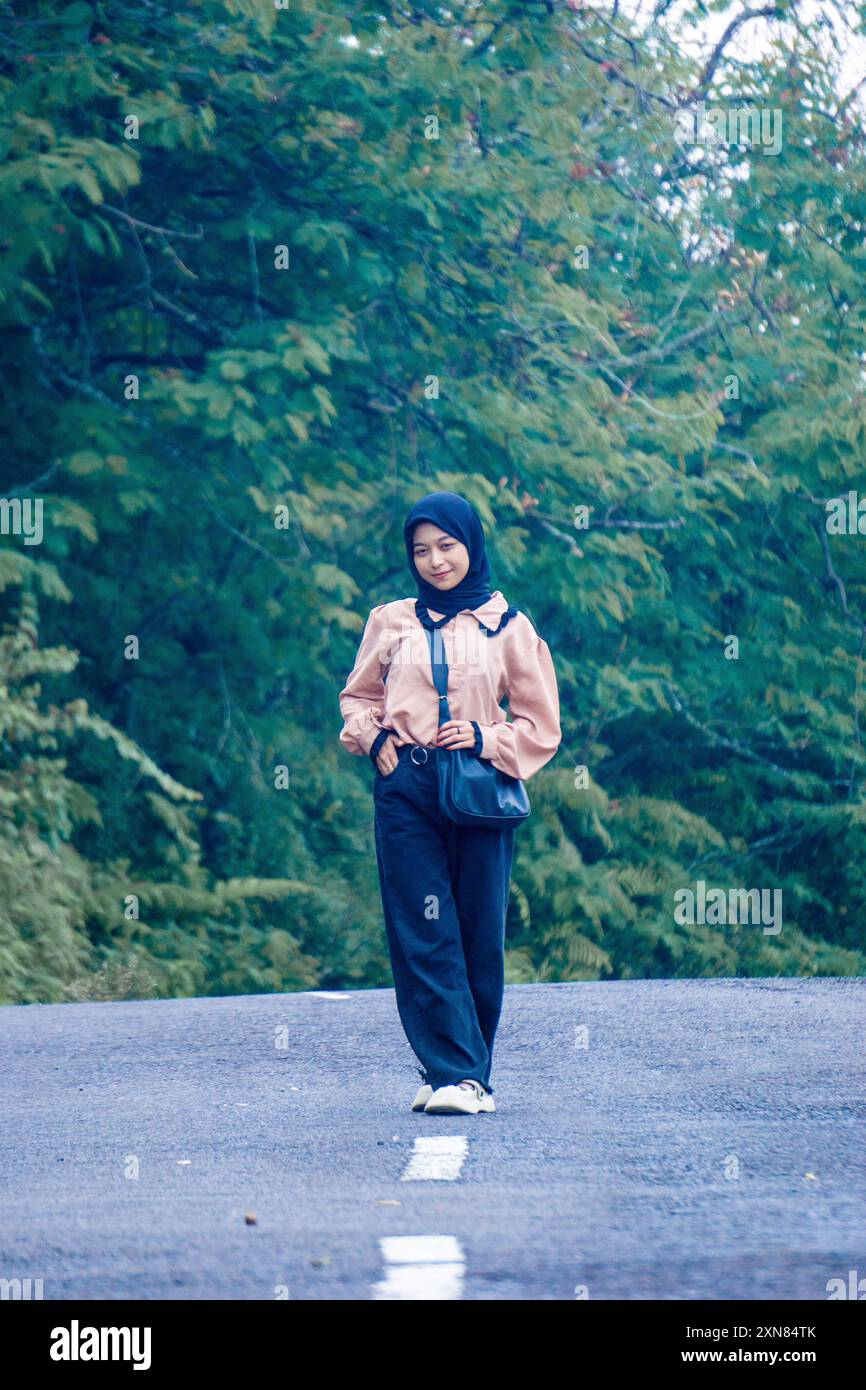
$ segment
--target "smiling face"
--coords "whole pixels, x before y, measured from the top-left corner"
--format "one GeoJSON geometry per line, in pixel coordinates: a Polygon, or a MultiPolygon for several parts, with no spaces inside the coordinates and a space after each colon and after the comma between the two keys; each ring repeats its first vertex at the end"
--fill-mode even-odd
{"type": "Polygon", "coordinates": [[[421,522],[415,527],[413,538],[413,556],[415,565],[420,575],[435,587],[444,591],[455,587],[467,574],[470,561],[469,551],[463,543],[443,531],[433,523],[421,522]]]}

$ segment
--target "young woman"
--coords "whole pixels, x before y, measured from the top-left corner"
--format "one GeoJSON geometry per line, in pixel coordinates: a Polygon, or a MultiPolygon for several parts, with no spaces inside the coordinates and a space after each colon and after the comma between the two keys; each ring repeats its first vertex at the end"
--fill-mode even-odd
{"type": "Polygon", "coordinates": [[[503,1002],[505,925],[515,831],[463,826],[439,812],[436,760],[462,748],[515,778],[528,779],[551,759],[561,742],[558,690],[550,651],[528,618],[491,587],[481,518],[468,500],[447,491],[426,496],[412,508],[404,526],[405,549],[419,596],[379,605],[371,610],[352,672],[339,698],[344,724],[339,740],[352,754],[369,755],[374,764],[375,841],[385,924],[399,1015],[424,1081],[411,1107],[429,1113],[476,1113],[496,1110],[490,1080],[493,1044],[503,1002]],[[441,724],[425,629],[441,629],[448,669],[448,702],[453,718],[441,724]],[[507,693],[511,720],[498,702],[507,693]]]}

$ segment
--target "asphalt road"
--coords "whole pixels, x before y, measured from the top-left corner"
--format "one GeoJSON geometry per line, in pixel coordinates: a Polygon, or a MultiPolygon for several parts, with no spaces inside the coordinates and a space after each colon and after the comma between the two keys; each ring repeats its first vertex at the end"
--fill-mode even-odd
{"type": "Polygon", "coordinates": [[[866,985],[864,979],[626,981],[508,987],[492,1075],[496,1115],[434,1117],[409,1111],[419,1079],[389,990],[142,1002],[27,1006],[0,1008],[0,1279],[41,1279],[44,1299],[650,1299],[827,1300],[827,1280],[866,1276],[866,1163],[864,1159],[864,1024],[866,985]]]}

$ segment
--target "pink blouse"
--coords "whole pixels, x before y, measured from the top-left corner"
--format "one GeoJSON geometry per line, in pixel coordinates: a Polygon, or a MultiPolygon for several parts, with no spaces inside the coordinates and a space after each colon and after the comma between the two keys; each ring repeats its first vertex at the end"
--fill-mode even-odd
{"type": "MultiPolygon", "coordinates": [[[[501,634],[487,638],[478,621],[495,630],[509,603],[498,589],[482,607],[462,611],[441,626],[449,672],[448,699],[452,719],[478,721],[484,739],[480,756],[514,778],[528,779],[552,758],[561,741],[558,688],[550,650],[523,612],[511,618],[501,634]],[[498,702],[507,693],[511,720],[498,702]]],[[[415,599],[407,598],[373,607],[369,615],[353,669],[339,698],[344,724],[339,741],[353,754],[366,755],[382,728],[391,728],[403,741],[435,747],[439,724],[438,697],[432,676],[428,641],[415,612],[415,599]]],[[[445,616],[430,609],[434,621],[445,616]]]]}

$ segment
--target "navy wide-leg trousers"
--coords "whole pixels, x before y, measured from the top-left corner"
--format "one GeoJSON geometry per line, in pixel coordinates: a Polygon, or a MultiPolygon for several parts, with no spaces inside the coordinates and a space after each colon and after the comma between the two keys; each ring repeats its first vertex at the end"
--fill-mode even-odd
{"type": "Polygon", "coordinates": [[[449,751],[427,748],[427,762],[412,761],[413,745],[397,748],[398,766],[387,776],[376,771],[373,787],[376,848],[385,923],[399,1015],[411,1048],[422,1065],[421,1075],[435,1088],[474,1077],[493,1093],[490,1079],[494,1039],[502,1007],[504,987],[504,937],[515,830],[484,829],[456,824],[439,814],[436,759],[449,751]]]}

